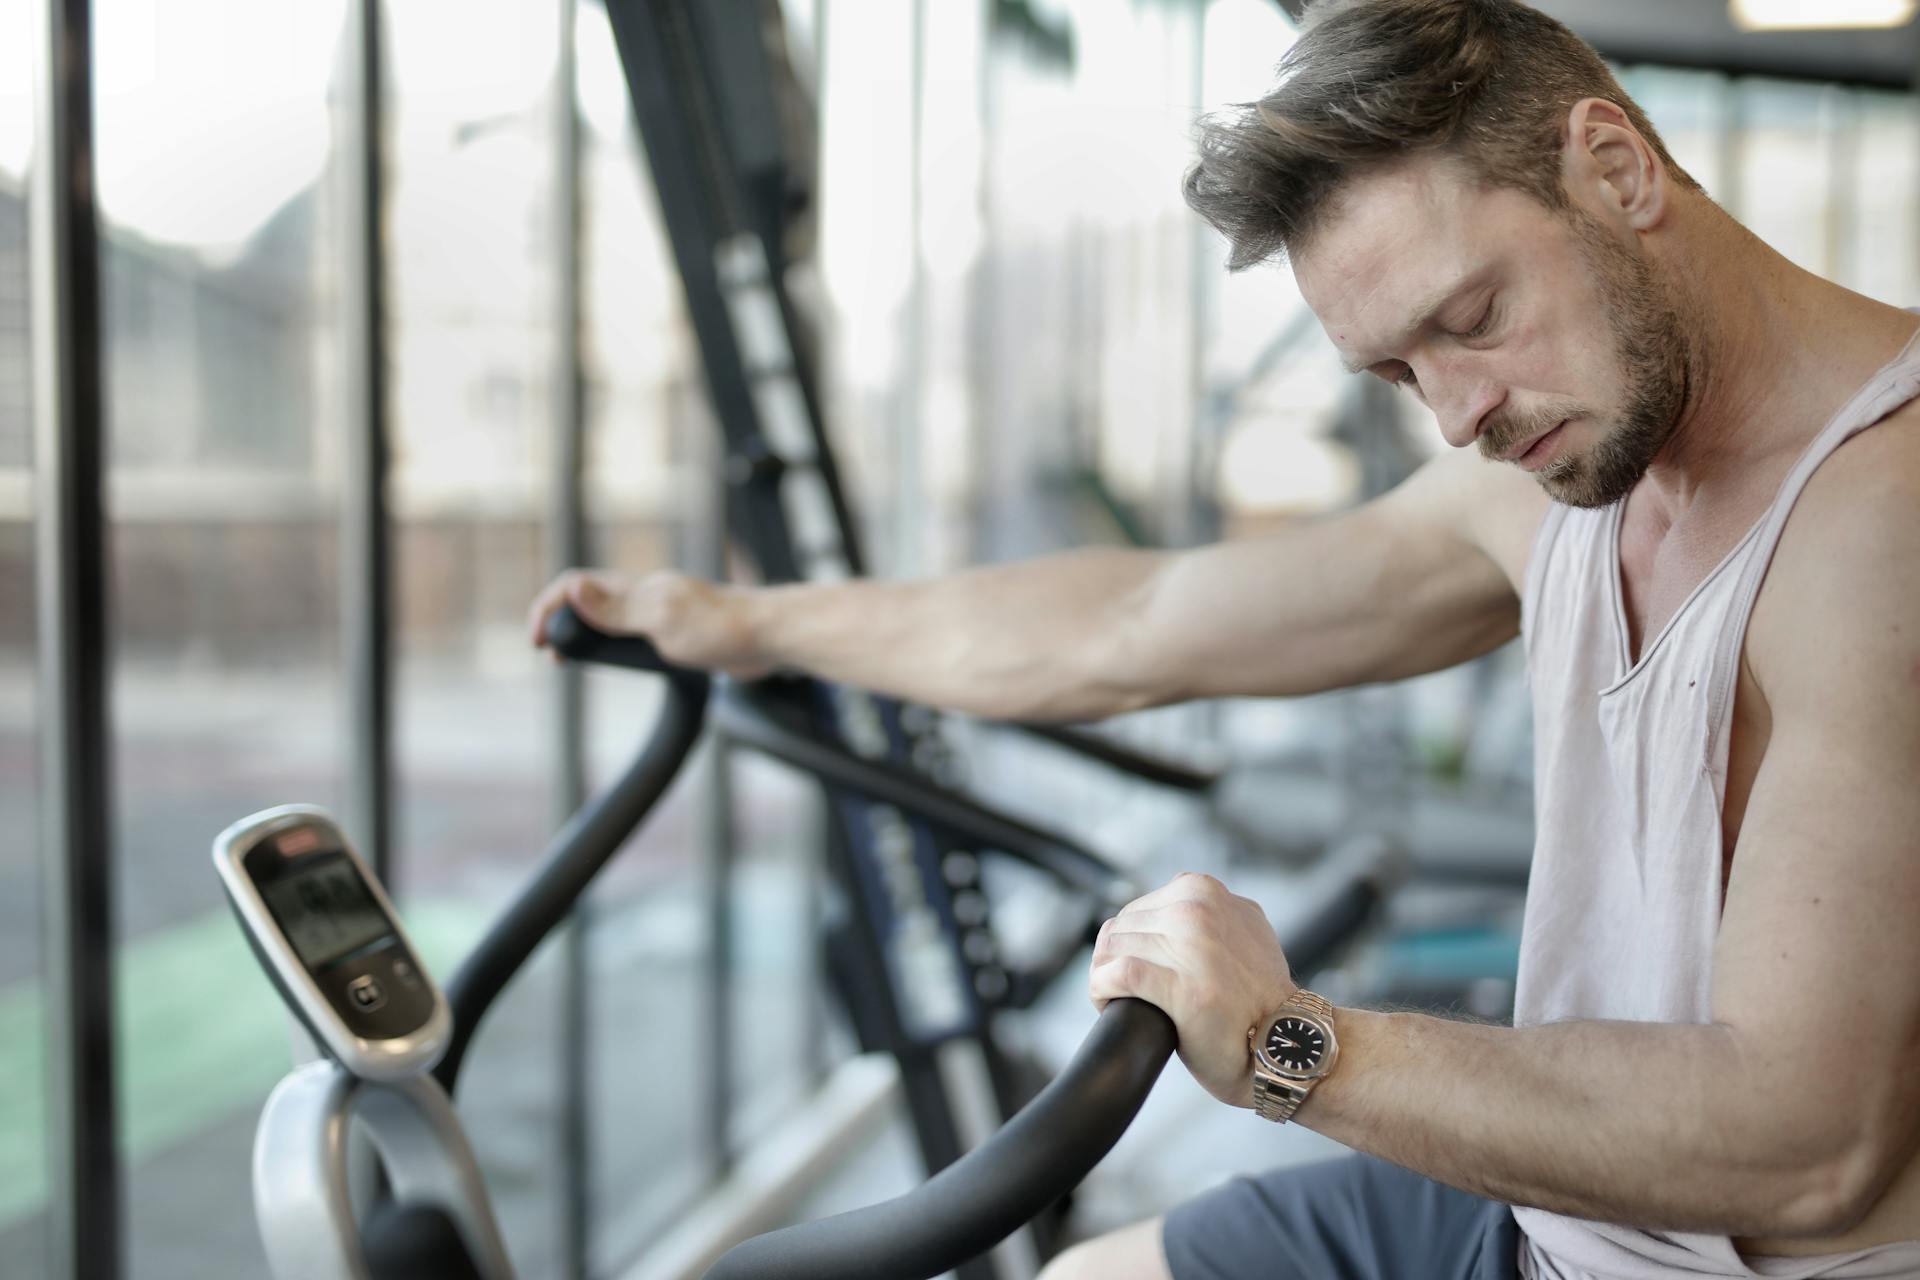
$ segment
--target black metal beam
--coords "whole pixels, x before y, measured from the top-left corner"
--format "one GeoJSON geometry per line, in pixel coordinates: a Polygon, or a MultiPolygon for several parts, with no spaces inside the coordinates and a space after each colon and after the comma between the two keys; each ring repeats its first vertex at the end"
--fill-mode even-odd
{"type": "Polygon", "coordinates": [[[1045,871],[1065,885],[1116,911],[1140,892],[1116,866],[1067,836],[1037,826],[889,764],[863,758],[850,751],[787,728],[755,704],[751,695],[725,683],[715,701],[714,718],[729,739],[792,765],[829,784],[920,817],[959,838],[969,848],[993,848],[1045,871]]]}
{"type": "MultiPolygon", "coordinates": [[[[584,372],[581,348],[581,133],[577,107],[576,0],[557,0],[558,52],[552,91],[554,160],[552,197],[556,206],[555,267],[551,479],[547,514],[547,569],[554,574],[590,561],[584,502],[584,372]]],[[[588,961],[592,915],[591,897],[582,900],[562,931],[560,1035],[560,1276],[587,1276],[591,1249],[591,1029],[588,961]]],[[[564,663],[554,673],[553,765],[549,785],[554,826],[561,825],[586,802],[583,671],[578,664],[564,663]]]]}
{"type": "Polygon", "coordinates": [[[389,437],[386,355],[385,269],[380,16],[379,0],[355,0],[348,17],[343,172],[346,210],[342,271],[346,464],[340,544],[340,586],[349,705],[348,828],[382,880],[392,884],[392,673],[391,542],[387,492],[389,437]]]}
{"type": "Polygon", "coordinates": [[[1855,61],[1812,61],[1775,46],[1714,55],[1691,52],[1651,36],[1640,40],[1618,38],[1595,41],[1595,48],[1611,63],[1624,66],[1643,66],[1726,75],[1735,78],[1747,77],[1887,91],[1910,91],[1913,87],[1913,75],[1855,61]]]}
{"type": "Polygon", "coordinates": [[[700,347],[707,389],[736,473],[729,476],[739,492],[726,506],[734,532],[753,554],[764,580],[779,582],[800,579],[800,566],[778,521],[779,460],[768,457],[741,350],[726,309],[714,258],[723,240],[743,228],[732,183],[721,169],[725,156],[710,109],[696,91],[698,56],[682,5],[630,0],[607,6],[659,207],[681,277],[690,322],[700,347]],[[756,491],[772,496],[753,501],[756,491]]]}
{"type": "Polygon", "coordinates": [[[46,1110],[50,1173],[50,1275],[65,1280],[112,1280],[120,1274],[123,1190],[117,1164],[114,1072],[110,818],[113,803],[108,695],[103,324],[91,96],[90,0],[44,0],[35,52],[38,117],[31,200],[30,255],[36,455],[36,578],[41,720],[43,925],[47,1030],[46,1110]]]}
{"type": "MultiPolygon", "coordinates": [[[[1721,5],[1706,22],[1689,12],[1676,21],[1674,7],[1659,0],[1640,0],[1650,11],[1637,17],[1591,4],[1577,5],[1549,0],[1539,5],[1588,40],[1609,61],[1622,64],[1888,90],[1910,91],[1916,82],[1911,60],[1891,51],[1916,43],[1912,27],[1882,33],[1845,31],[1779,32],[1741,32],[1732,26],[1721,5]],[[1642,30],[1626,30],[1622,24],[1639,21],[1642,30]]],[[[1277,5],[1297,24],[1313,0],[1276,0],[1277,5]]]]}

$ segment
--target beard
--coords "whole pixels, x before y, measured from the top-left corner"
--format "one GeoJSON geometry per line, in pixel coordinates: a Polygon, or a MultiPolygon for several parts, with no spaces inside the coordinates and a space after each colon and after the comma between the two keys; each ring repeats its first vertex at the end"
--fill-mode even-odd
{"type": "MultiPolygon", "coordinates": [[[[1535,478],[1553,500],[1573,507],[1602,508],[1623,499],[1635,486],[1673,436],[1685,407],[1694,369],[1693,353],[1678,307],[1650,264],[1618,241],[1601,224],[1580,210],[1568,213],[1579,247],[1600,294],[1624,386],[1624,406],[1617,420],[1600,441],[1583,454],[1565,453],[1541,469],[1535,478]]],[[[1584,415],[1579,405],[1564,402],[1491,424],[1480,441],[1486,457],[1495,457],[1564,420],[1584,415]]]]}

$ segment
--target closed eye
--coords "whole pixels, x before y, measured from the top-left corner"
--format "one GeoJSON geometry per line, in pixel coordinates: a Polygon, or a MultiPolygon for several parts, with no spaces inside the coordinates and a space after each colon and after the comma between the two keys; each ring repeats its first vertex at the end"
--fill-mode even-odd
{"type": "Polygon", "coordinates": [[[1498,316],[1497,308],[1490,297],[1488,305],[1479,322],[1469,331],[1455,335],[1462,339],[1470,341],[1484,338],[1491,330],[1498,316]]]}

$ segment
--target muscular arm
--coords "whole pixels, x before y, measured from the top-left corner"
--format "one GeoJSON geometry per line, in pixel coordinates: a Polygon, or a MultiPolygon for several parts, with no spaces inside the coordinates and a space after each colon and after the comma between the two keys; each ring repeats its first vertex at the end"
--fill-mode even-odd
{"type": "MultiPolygon", "coordinates": [[[[1920,529],[1911,485],[1887,482],[1876,496],[1818,502],[1811,487],[1778,555],[1749,634],[1748,655],[1772,716],[1772,735],[1746,811],[1713,963],[1712,1024],[1698,1026],[1573,1022],[1517,1030],[1460,1024],[1418,1015],[1340,1012],[1341,1063],[1298,1113],[1301,1124],[1439,1179],[1498,1199],[1605,1221],[1756,1236],[1828,1236],[1858,1227],[1912,1160],[1920,1129],[1920,785],[1920,529]]],[[[1189,1063],[1216,1094],[1246,1102],[1245,1028],[1277,1000],[1228,995],[1260,987],[1240,953],[1258,926],[1203,877],[1186,877],[1163,890],[1133,938],[1123,912],[1096,959],[1094,996],[1137,994],[1178,1004],[1184,1056],[1193,1040],[1222,1045],[1218,1062],[1189,1063]]],[[[1914,1234],[1911,1200],[1891,1236],[1914,1234]]]]}
{"type": "Polygon", "coordinates": [[[1545,504],[1524,476],[1457,454],[1432,463],[1392,494],[1351,512],[1255,538],[1175,554],[1101,549],[982,569],[919,583],[870,582],[781,588],[752,597],[753,629],[771,661],[916,700],[1002,718],[1088,719],[1195,697],[1301,694],[1439,669],[1487,651],[1514,635],[1519,610],[1512,574],[1545,504]]]}

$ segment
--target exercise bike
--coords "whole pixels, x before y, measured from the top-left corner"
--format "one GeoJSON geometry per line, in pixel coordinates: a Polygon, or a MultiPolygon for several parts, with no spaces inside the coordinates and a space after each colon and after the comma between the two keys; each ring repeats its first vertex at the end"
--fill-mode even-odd
{"type": "MultiPolygon", "coordinates": [[[[659,673],[668,684],[666,704],[645,746],[621,778],[565,826],[543,863],[441,992],[423,965],[383,887],[329,817],[311,806],[282,806],[243,819],[216,840],[213,860],[236,917],[268,976],[322,1056],[289,1072],[269,1097],[258,1124],[252,1163],[255,1210],[273,1277],[289,1280],[511,1280],[512,1268],[481,1172],[450,1101],[467,1047],[493,1001],[670,785],[701,732],[713,683],[707,675],[668,665],[644,639],[602,636],[565,611],[550,624],[550,640],[562,655],[659,673]],[[356,1206],[352,1134],[366,1134],[379,1167],[370,1205],[356,1206]]],[[[1111,1003],[1066,1068],[992,1137],[896,1200],[745,1241],[723,1257],[708,1274],[721,1280],[930,1277],[970,1263],[1067,1195],[1123,1134],[1176,1045],[1171,1021],[1151,1006],[1125,999],[1111,1003]]],[[[1364,923],[1382,892],[1377,874],[1365,865],[1326,885],[1285,941],[1297,971],[1306,975],[1364,923]]],[[[1087,876],[1092,889],[1120,888],[1105,867],[1079,867],[1066,858],[1061,874],[1087,876]]]]}

